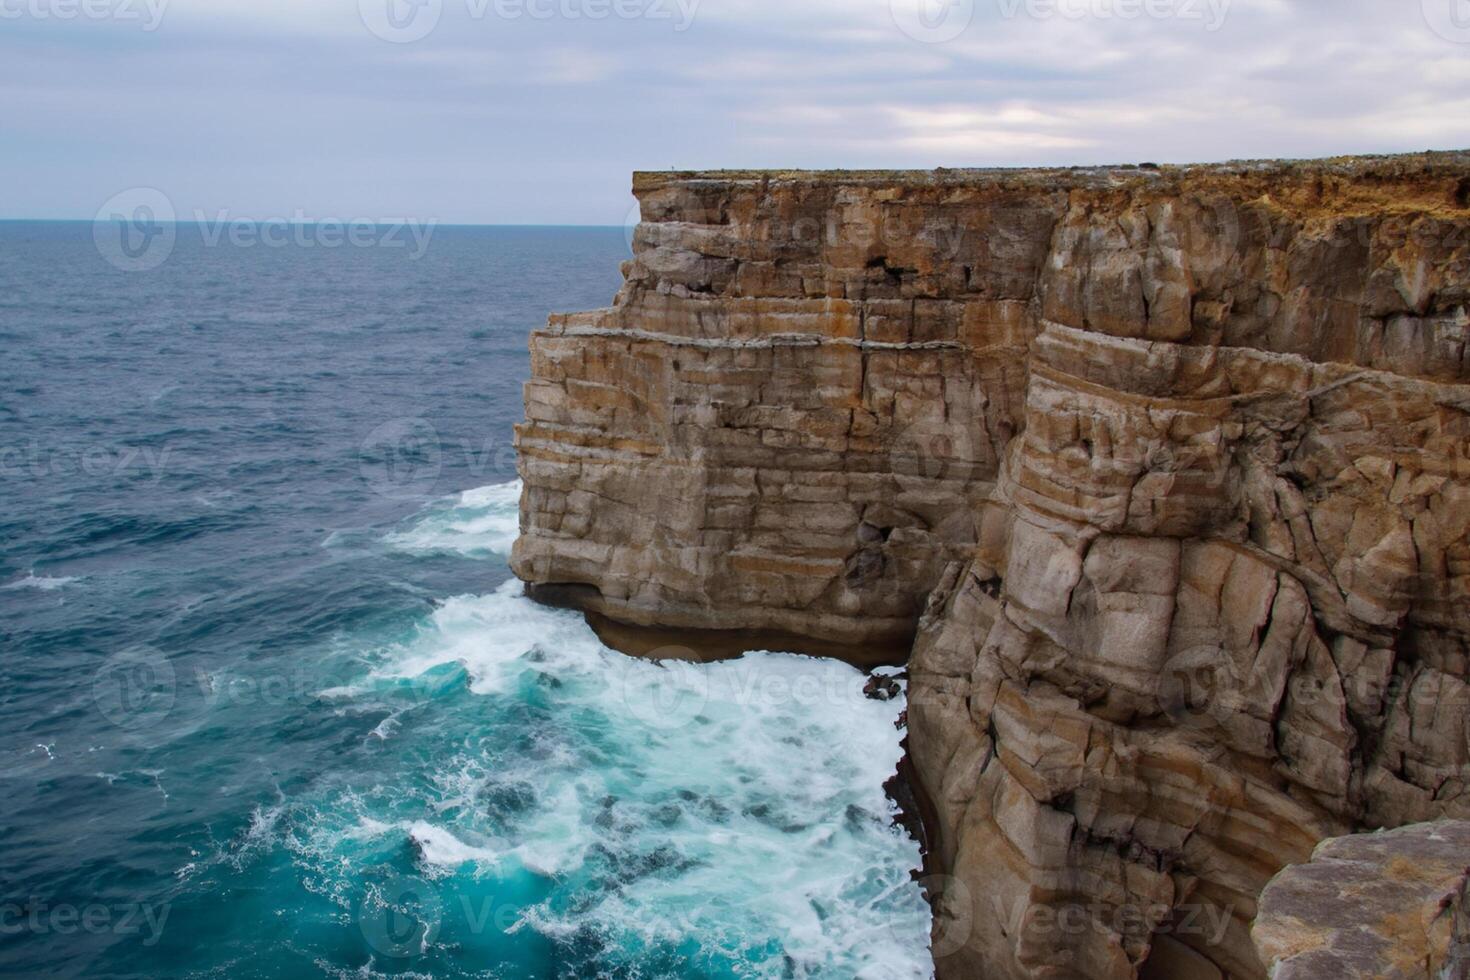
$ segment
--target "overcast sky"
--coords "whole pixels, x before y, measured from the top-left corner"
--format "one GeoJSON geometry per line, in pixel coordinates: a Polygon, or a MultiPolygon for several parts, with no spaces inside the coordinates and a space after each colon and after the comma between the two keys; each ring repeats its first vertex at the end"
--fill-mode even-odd
{"type": "Polygon", "coordinates": [[[906,167],[1192,161],[1470,146],[1470,0],[0,0],[0,217],[93,217],[105,200],[132,187],[158,188],[186,215],[196,211],[252,218],[410,218],[440,222],[622,224],[631,203],[628,174],[635,169],[734,167],[906,167]]]}

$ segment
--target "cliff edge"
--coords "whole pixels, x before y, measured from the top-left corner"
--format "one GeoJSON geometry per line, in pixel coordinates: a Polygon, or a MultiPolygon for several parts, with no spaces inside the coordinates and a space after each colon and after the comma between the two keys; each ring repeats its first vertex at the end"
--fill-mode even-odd
{"type": "Polygon", "coordinates": [[[910,662],[910,759],[929,804],[938,866],[934,951],[941,978],[1265,977],[1249,935],[1261,889],[1282,867],[1307,860],[1320,840],[1357,830],[1470,814],[1470,349],[1470,153],[1296,162],[1021,171],[643,173],[634,177],[643,215],[613,308],[559,317],[532,336],[532,376],[517,437],[525,490],[513,568],[533,593],[626,624],[723,631],[772,646],[910,662]]]}

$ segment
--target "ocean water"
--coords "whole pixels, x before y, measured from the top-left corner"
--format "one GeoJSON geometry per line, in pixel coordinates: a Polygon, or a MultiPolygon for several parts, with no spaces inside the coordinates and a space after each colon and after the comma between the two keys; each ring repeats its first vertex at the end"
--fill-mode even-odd
{"type": "Polygon", "coordinates": [[[910,873],[920,859],[881,788],[899,758],[898,703],[864,700],[861,673],[840,663],[766,652],[712,665],[643,663],[604,649],[578,616],[525,601],[505,564],[518,527],[511,427],[520,416],[528,334],[549,312],[607,304],[628,251],[622,229],[439,229],[420,259],[390,248],[241,247],[182,227],[169,259],[151,272],[126,272],[102,260],[90,224],[1,223],[0,233],[0,975],[114,977],[675,977],[904,978],[929,976],[928,910],[910,873]]]}

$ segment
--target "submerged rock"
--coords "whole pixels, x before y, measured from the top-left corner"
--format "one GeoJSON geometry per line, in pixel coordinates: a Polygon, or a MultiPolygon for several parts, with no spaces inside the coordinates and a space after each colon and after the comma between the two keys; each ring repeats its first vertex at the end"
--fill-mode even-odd
{"type": "Polygon", "coordinates": [[[870,699],[880,701],[888,701],[900,696],[902,692],[902,688],[898,682],[891,677],[882,675],[874,675],[864,684],[863,694],[870,699]]]}

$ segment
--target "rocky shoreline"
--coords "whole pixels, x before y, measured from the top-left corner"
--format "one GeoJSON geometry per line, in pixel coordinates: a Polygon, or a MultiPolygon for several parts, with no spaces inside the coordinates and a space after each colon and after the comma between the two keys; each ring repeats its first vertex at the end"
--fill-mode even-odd
{"type": "Polygon", "coordinates": [[[536,595],[587,610],[606,631],[659,628],[880,663],[908,659],[911,770],[936,868],[935,964],[941,978],[1265,978],[1250,932],[1266,882],[1331,836],[1470,813],[1470,154],[1450,153],[1315,161],[1026,171],[645,173],[634,176],[643,219],[613,308],[558,317],[532,337],[532,374],[517,440],[524,494],[513,568],[536,595]]]}

